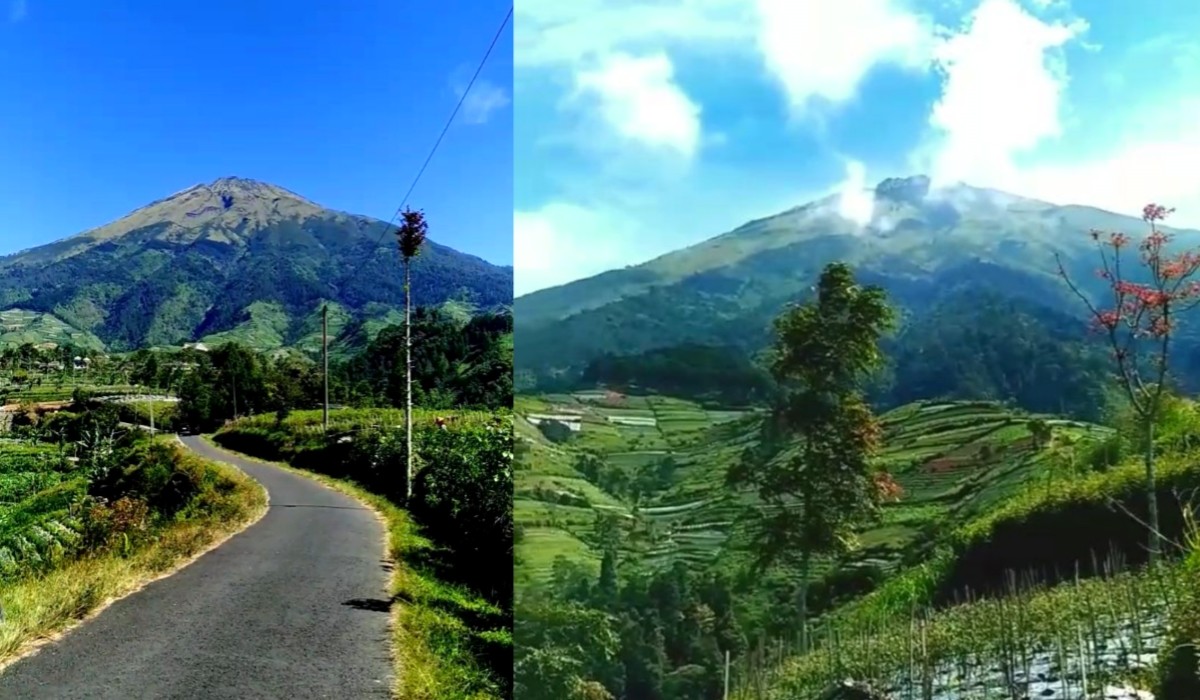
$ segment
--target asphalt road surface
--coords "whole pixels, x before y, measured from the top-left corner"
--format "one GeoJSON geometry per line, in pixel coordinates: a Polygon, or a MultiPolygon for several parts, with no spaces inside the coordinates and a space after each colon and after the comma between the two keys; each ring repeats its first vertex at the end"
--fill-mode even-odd
{"type": "Polygon", "coordinates": [[[328,699],[387,698],[391,684],[385,564],[382,560],[384,529],[372,513],[355,501],[307,479],[218,450],[194,437],[183,437],[186,445],[202,455],[237,465],[266,487],[270,495],[270,511],[258,522],[178,572],[118,602],[51,645],[0,673],[0,700],[91,700],[328,699]]]}

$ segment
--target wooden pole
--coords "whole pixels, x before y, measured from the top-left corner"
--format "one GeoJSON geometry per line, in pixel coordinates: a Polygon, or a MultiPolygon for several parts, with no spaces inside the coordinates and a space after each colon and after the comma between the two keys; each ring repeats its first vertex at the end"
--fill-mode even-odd
{"type": "Polygon", "coordinates": [[[328,433],[329,421],[329,376],[328,353],[328,340],[327,336],[328,326],[328,306],[326,303],[322,309],[322,344],[323,366],[323,390],[324,394],[323,403],[323,430],[328,433]]]}

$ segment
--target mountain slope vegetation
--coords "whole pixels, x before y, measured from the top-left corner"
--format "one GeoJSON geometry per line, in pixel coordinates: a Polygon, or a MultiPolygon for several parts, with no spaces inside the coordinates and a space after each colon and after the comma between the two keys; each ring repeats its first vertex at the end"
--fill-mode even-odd
{"type": "MultiPolygon", "coordinates": [[[[786,305],[804,299],[822,266],[837,259],[852,265],[860,283],[880,285],[905,313],[904,325],[919,324],[928,310],[959,300],[985,294],[1023,305],[1032,314],[1053,318],[1053,324],[1079,323],[1079,307],[1056,275],[1054,255],[1060,253],[1074,279],[1095,280],[1091,230],[1141,232],[1145,226],[1139,219],[1086,207],[1056,205],[965,185],[933,190],[927,177],[919,176],[882,181],[874,190],[875,211],[865,226],[841,217],[836,198],[820,200],[742,226],[730,232],[642,264],[523,296],[514,302],[518,336],[517,369],[525,386],[541,385],[559,375],[578,376],[591,360],[606,354],[634,354],[679,345],[737,346],[750,353],[764,348],[769,338],[771,322],[786,305]]],[[[1200,241],[1200,231],[1179,231],[1179,241],[1200,241]]]]}
{"type": "MultiPolygon", "coordinates": [[[[337,304],[339,327],[385,320],[403,306],[403,289],[393,242],[385,222],[326,209],[280,187],[242,178],[223,178],[208,184],[198,185],[146,206],[115,222],[54,243],[0,258],[0,310],[48,319],[41,325],[68,327],[38,339],[55,341],[57,336],[93,337],[113,352],[157,345],[170,346],[212,337],[257,342],[268,348],[297,345],[311,352],[312,318],[326,302],[337,304]]],[[[460,308],[495,310],[512,304],[512,270],[430,241],[413,264],[413,303],[427,307],[452,302],[460,308]]],[[[353,339],[359,348],[374,336],[353,339]]]]}

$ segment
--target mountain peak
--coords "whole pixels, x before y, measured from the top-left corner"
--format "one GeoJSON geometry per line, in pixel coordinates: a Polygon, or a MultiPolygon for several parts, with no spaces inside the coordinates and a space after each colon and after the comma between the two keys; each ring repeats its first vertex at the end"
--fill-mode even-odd
{"type": "Polygon", "coordinates": [[[901,203],[906,203],[918,205],[928,196],[931,186],[931,179],[925,175],[914,175],[914,176],[884,179],[875,187],[875,195],[877,199],[883,199],[901,203]]]}
{"type": "Polygon", "coordinates": [[[192,197],[206,193],[232,197],[235,201],[239,198],[275,200],[292,200],[320,209],[318,205],[288,189],[269,183],[253,179],[234,176],[224,176],[207,183],[200,183],[180,191],[170,196],[152,203],[143,209],[155,207],[165,202],[192,197]]]}
{"type": "Polygon", "coordinates": [[[120,219],[82,234],[80,238],[93,244],[114,239],[146,227],[167,224],[157,236],[173,240],[188,241],[203,237],[218,240],[232,241],[240,236],[240,232],[262,227],[284,219],[302,219],[325,211],[321,206],[285,188],[256,180],[234,176],[225,176],[206,184],[197,184],[140,208],[120,219]]]}

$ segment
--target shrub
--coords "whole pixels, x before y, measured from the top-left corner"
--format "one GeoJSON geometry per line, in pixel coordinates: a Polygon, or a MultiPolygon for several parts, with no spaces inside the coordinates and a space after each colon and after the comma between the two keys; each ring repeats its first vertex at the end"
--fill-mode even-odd
{"type": "Polygon", "coordinates": [[[1194,519],[1189,513],[1188,523],[1192,551],[1183,564],[1183,576],[1190,584],[1187,593],[1172,611],[1159,662],[1154,696],[1160,700],[1188,700],[1200,697],[1200,540],[1194,519]]]}
{"type": "Polygon", "coordinates": [[[147,528],[150,517],[150,509],[144,500],[125,496],[110,504],[102,500],[92,500],[83,512],[84,539],[88,550],[98,550],[116,546],[127,548],[147,528]]]}
{"type": "Polygon", "coordinates": [[[127,466],[112,470],[98,478],[92,485],[92,494],[113,501],[122,497],[128,497],[144,501],[156,514],[166,517],[173,516],[189,504],[199,491],[203,472],[195,463],[185,459],[179,449],[173,445],[159,441],[141,441],[126,450],[119,462],[127,466]]]}
{"type": "MultiPolygon", "coordinates": [[[[414,500],[407,506],[430,539],[447,551],[450,570],[441,572],[449,578],[466,585],[503,607],[511,606],[513,537],[512,501],[514,440],[509,416],[501,415],[487,418],[474,414],[446,418],[428,415],[414,425],[414,500]]],[[[305,422],[307,415],[297,411],[279,427],[258,417],[237,421],[218,432],[213,438],[225,447],[266,459],[287,462],[296,467],[351,481],[400,505],[406,501],[406,449],[403,428],[371,425],[397,417],[382,411],[373,416],[354,411],[338,412],[338,429],[326,435],[305,422]],[[356,428],[346,424],[345,413],[361,422],[356,428]]]]}
{"type": "Polygon", "coordinates": [[[454,431],[435,429],[424,434],[421,443],[422,460],[426,465],[418,474],[410,509],[420,522],[428,527],[435,538],[452,549],[462,564],[459,573],[461,578],[494,601],[512,600],[513,517],[512,510],[513,471],[512,432],[497,424],[474,429],[454,431]]]}
{"type": "MultiPolygon", "coordinates": [[[[1005,584],[1007,572],[1034,572],[1045,581],[1061,580],[1075,575],[1077,565],[1083,575],[1099,574],[1095,567],[1117,551],[1132,565],[1145,561],[1145,529],[1144,466],[1133,463],[1081,478],[1057,480],[1044,489],[1031,488],[954,534],[952,540],[957,557],[939,588],[943,601],[966,589],[985,593],[1005,584]],[[1055,537],[1043,536],[1047,532],[1055,532],[1055,537]]],[[[1177,497],[1200,489],[1200,467],[1191,455],[1169,454],[1159,458],[1158,490],[1161,530],[1169,541],[1178,541],[1185,530],[1185,511],[1177,497]]]]}

